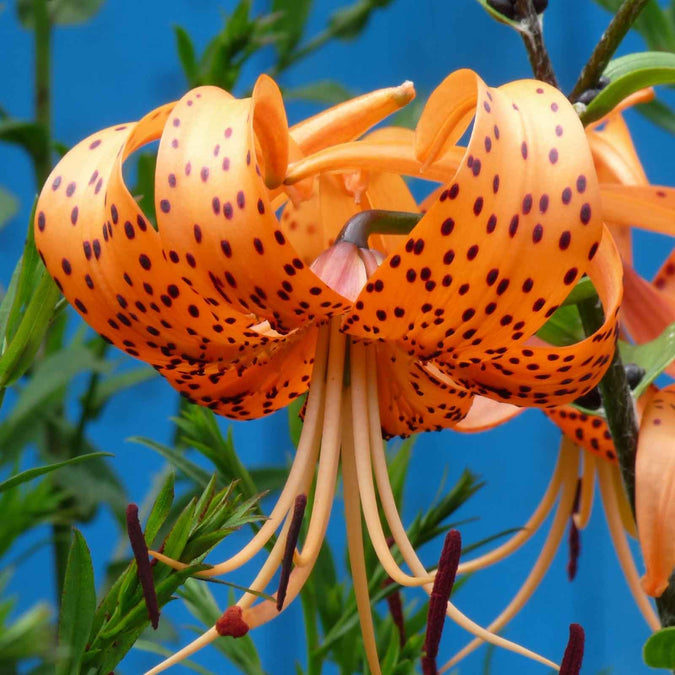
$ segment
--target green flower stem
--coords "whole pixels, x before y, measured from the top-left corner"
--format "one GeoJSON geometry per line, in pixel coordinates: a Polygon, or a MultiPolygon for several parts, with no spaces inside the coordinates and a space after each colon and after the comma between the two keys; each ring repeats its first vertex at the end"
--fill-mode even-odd
{"type": "Polygon", "coordinates": [[[323,658],[315,652],[320,644],[320,638],[317,621],[316,587],[315,583],[306,583],[302,590],[300,596],[303,613],[305,630],[307,642],[307,668],[306,675],[320,675],[322,668],[323,658]]]}
{"type": "Polygon", "coordinates": [[[649,0],[624,0],[624,1],[599,41],[582,71],[568,99],[573,102],[585,91],[595,86],[617,48],[640,13],[649,0]]]}
{"type": "Polygon", "coordinates": [[[47,5],[47,0],[33,0],[35,51],[35,119],[44,129],[44,143],[38,153],[34,156],[34,170],[38,189],[42,186],[51,171],[51,63],[51,42],[52,26],[47,5]]]}
{"type": "MultiPolygon", "coordinates": [[[[619,462],[624,484],[633,513],[635,515],[635,464],[639,428],[637,423],[633,401],[623,365],[617,348],[611,364],[599,386],[610,430],[619,462]]],[[[662,627],[675,626],[675,575],[671,575],[669,585],[662,595],[656,599],[656,603],[662,627]]],[[[578,305],[582,321],[587,334],[593,332],[602,325],[604,315],[598,299],[585,301],[578,305]]]]}
{"type": "MultiPolygon", "coordinates": [[[[623,364],[617,348],[611,363],[599,385],[609,427],[617,455],[626,491],[633,514],[635,514],[635,464],[637,449],[638,427],[631,390],[627,380],[623,364]]],[[[598,297],[584,301],[578,305],[580,316],[587,335],[591,334],[601,327],[604,320],[604,313],[598,297]]]]}
{"type": "Polygon", "coordinates": [[[535,78],[548,83],[557,88],[558,84],[550,58],[544,42],[541,23],[534,7],[532,0],[516,0],[516,7],[520,16],[524,17],[521,22],[519,32],[527,50],[530,62],[535,78]]]}

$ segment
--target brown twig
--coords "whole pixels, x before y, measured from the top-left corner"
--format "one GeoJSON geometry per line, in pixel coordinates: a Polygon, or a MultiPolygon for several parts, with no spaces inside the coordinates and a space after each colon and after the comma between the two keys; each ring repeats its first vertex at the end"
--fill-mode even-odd
{"type": "Polygon", "coordinates": [[[519,16],[522,17],[519,32],[527,50],[530,62],[535,78],[548,83],[557,88],[558,84],[550,58],[544,42],[541,24],[533,4],[532,0],[516,0],[516,8],[519,16]]]}

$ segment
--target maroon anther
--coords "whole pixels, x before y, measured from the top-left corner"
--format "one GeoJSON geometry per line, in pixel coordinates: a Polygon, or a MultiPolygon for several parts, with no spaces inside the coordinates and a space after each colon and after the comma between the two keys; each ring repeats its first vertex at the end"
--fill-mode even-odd
{"type": "Polygon", "coordinates": [[[436,660],[439,645],[445,620],[447,605],[453,587],[461,553],[461,534],[456,530],[450,530],[446,536],[434,582],[430,598],[424,647],[423,646],[422,668],[424,675],[436,675],[437,671],[436,660]]]}
{"type": "Polygon", "coordinates": [[[215,625],[215,629],[220,636],[227,636],[235,638],[242,637],[248,633],[249,627],[242,617],[243,611],[241,607],[235,605],[228,608],[218,620],[215,625]]]}
{"type": "Polygon", "coordinates": [[[283,559],[282,559],[276,606],[279,613],[283,608],[292,568],[293,556],[298,541],[307,501],[306,495],[302,494],[296,497],[294,507],[291,523],[288,530],[283,559]]]}
{"type": "Polygon", "coordinates": [[[559,675],[579,675],[583,661],[585,637],[584,631],[581,625],[573,623],[569,627],[569,639],[560,668],[559,675]]]}
{"type": "Polygon", "coordinates": [[[127,532],[137,566],[137,572],[152,628],[157,630],[160,614],[153,579],[148,550],[138,517],[138,506],[132,503],[127,506],[126,513],[127,532]]]}

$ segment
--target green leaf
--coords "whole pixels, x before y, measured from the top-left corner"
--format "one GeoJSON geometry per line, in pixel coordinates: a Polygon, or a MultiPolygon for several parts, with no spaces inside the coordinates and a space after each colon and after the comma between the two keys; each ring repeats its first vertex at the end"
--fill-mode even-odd
{"type": "Polygon", "coordinates": [[[188,33],[180,26],[174,26],[174,33],[176,41],[176,47],[181,64],[187,81],[190,88],[194,88],[200,84],[199,77],[199,68],[193,43],[188,33]]]}
{"type": "Polygon", "coordinates": [[[48,142],[48,135],[44,127],[36,122],[30,122],[10,119],[0,120],[0,141],[6,142],[20,146],[34,158],[38,157],[42,154],[44,149],[48,142]]]}
{"type": "Polygon", "coordinates": [[[44,270],[33,295],[23,315],[17,330],[0,358],[0,388],[6,387],[20,378],[29,368],[48,328],[58,310],[57,304],[61,295],[60,291],[46,270],[44,270]]]}
{"type": "Polygon", "coordinates": [[[66,466],[75,464],[95,458],[102,457],[110,457],[115,456],[110,453],[98,452],[78,456],[65,461],[44,466],[38,467],[21,472],[0,483],[0,493],[16,486],[34,479],[40,476],[54,471],[66,466]]]}
{"type": "Polygon", "coordinates": [[[661,668],[671,670],[675,669],[675,627],[668,627],[655,632],[649,637],[643,648],[643,658],[646,665],[655,668],[661,668]]]}
{"type": "Polygon", "coordinates": [[[79,531],[75,530],[71,546],[65,575],[59,620],[58,637],[59,657],[55,670],[56,675],[79,675],[81,661],[87,645],[96,607],[96,595],[93,568],[89,551],[85,539],[79,531]]]}
{"type": "MultiPolygon", "coordinates": [[[[104,1],[105,0],[50,0],[47,4],[50,18],[53,23],[59,25],[75,25],[84,23],[90,19],[98,12],[104,1]]],[[[18,0],[17,5],[18,16],[23,26],[27,28],[33,28],[33,4],[34,0],[18,0]]]]}
{"type": "Polygon", "coordinates": [[[141,437],[131,437],[129,441],[139,443],[156,451],[164,457],[187,477],[192,480],[203,489],[208,485],[210,478],[210,474],[193,462],[187,459],[183,452],[149,439],[141,437]]]}
{"type": "Polygon", "coordinates": [[[17,213],[19,204],[17,198],[7,190],[0,186],[0,228],[4,227],[17,213]]]}
{"type": "Polygon", "coordinates": [[[280,64],[284,64],[287,58],[301,40],[313,0],[273,0],[271,10],[278,15],[275,28],[282,34],[276,43],[280,64]]]}
{"type": "Polygon", "coordinates": [[[115,395],[138,384],[148,381],[157,377],[159,373],[148,366],[144,365],[139,367],[109,376],[97,384],[94,395],[89,403],[92,410],[97,411],[101,409],[115,395]]]}
{"type": "Polygon", "coordinates": [[[575,305],[561,305],[546,323],[535,335],[549,344],[560,346],[565,346],[574,344],[584,339],[585,335],[579,314],[575,305]]]}
{"type": "Polygon", "coordinates": [[[634,397],[638,398],[654,380],[675,358],[675,323],[668,326],[659,337],[652,341],[641,345],[632,345],[619,340],[619,347],[620,353],[624,363],[635,363],[645,370],[645,375],[633,392],[634,397]]]}
{"type": "Polygon", "coordinates": [[[670,84],[675,83],[675,54],[663,52],[643,52],[624,56],[611,61],[603,73],[610,81],[588,105],[580,115],[582,122],[586,125],[601,118],[629,95],[643,88],[660,84],[670,84]]]}
{"type": "Polygon", "coordinates": [[[151,546],[154,540],[167,518],[174,500],[175,475],[171,471],[166,478],[160,489],[146,523],[144,535],[149,547],[151,546]]]}
{"type": "Polygon", "coordinates": [[[293,444],[297,449],[303,427],[303,420],[299,417],[307,398],[306,394],[303,395],[295,399],[288,405],[287,410],[290,437],[293,444]]]}

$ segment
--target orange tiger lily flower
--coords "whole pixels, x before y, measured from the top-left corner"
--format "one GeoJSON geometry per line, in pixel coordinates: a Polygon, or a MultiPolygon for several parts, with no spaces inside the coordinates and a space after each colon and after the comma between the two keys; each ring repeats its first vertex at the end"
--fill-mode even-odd
{"type": "MultiPolygon", "coordinates": [[[[250,588],[262,592],[283,562],[285,582],[274,603],[247,592],[220,622],[192,644],[149,672],[157,673],[222,635],[238,635],[275,617],[299,593],[318,556],[332,506],[341,455],[345,483],[356,488],[345,504],[351,563],[367,659],[371,672],[380,673],[361,540],[361,512],[380,563],[395,582],[432,591],[432,578],[410,544],[393,500],[382,437],[455,426],[467,415],[477,395],[527,407],[568,403],[597,385],[614,350],[621,293],[619,257],[600,220],[600,193],[582,126],[563,94],[545,84],[527,80],[491,89],[469,70],[451,74],[429,99],[412,142],[404,132],[378,132],[360,142],[352,140],[413,96],[412,84],[377,92],[336,107],[288,130],[280,93],[270,78],[260,78],[250,99],[239,100],[215,88],[203,87],[133,123],[98,132],[71,150],[54,170],[40,196],[36,212],[36,243],[47,268],[84,319],[117,346],[155,366],[185,397],[236,420],[267,415],[309,390],[302,434],[288,479],[268,519],[249,543],[231,558],[199,574],[208,577],[234,570],[261,550],[279,528],[278,540],[250,588]],[[575,345],[560,348],[527,344],[585,273],[592,277],[608,317],[599,332],[575,345]],[[369,209],[419,211],[399,174],[448,179],[438,197],[408,235],[374,234],[367,246],[336,237],[347,219],[369,209]],[[150,225],[123,183],[122,163],[136,148],[159,138],[155,191],[157,230],[150,225]],[[314,485],[315,494],[305,544],[297,551],[289,531],[297,529],[297,499],[314,485]],[[391,533],[412,574],[404,572],[392,557],[378,512],[378,497],[391,533]],[[472,137],[458,164],[455,143],[475,117],[472,137]]],[[[447,614],[476,636],[556,667],[553,663],[480,628],[448,602],[447,614]]],[[[178,569],[186,565],[157,554],[158,558],[178,569]]]]}
{"type": "Polygon", "coordinates": [[[603,210],[603,220],[609,225],[623,259],[625,268],[623,301],[621,317],[622,326],[637,343],[648,342],[658,337],[667,326],[675,321],[675,248],[669,255],[651,283],[639,276],[632,267],[631,228],[636,227],[675,236],[675,189],[668,187],[650,185],[636,151],[628,128],[620,111],[629,105],[653,98],[653,90],[645,90],[635,95],[623,105],[587,129],[587,136],[601,185],[603,210]]]}

